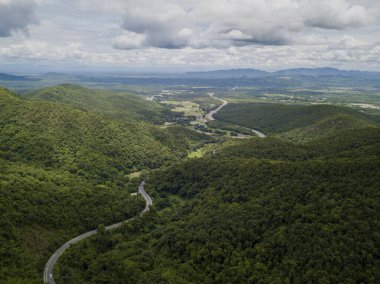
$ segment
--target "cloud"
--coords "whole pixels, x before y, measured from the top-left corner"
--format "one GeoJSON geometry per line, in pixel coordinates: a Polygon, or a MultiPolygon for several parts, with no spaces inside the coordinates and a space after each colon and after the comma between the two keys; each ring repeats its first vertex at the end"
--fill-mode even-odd
{"type": "Polygon", "coordinates": [[[123,28],[127,31],[145,36],[144,45],[170,49],[171,48],[180,48],[189,45],[189,40],[191,37],[186,31],[186,23],[190,23],[189,15],[184,9],[183,7],[174,3],[162,3],[158,1],[144,5],[145,0],[141,4],[128,8],[123,17],[123,28]]]}
{"type": "Polygon", "coordinates": [[[301,8],[304,12],[305,18],[305,24],[312,27],[327,29],[333,29],[342,30],[342,29],[359,27],[368,25],[375,22],[375,15],[366,7],[358,5],[351,5],[344,0],[325,0],[315,1],[309,0],[303,2],[301,8]]]}
{"type": "Polygon", "coordinates": [[[63,46],[53,46],[46,43],[36,42],[31,41],[18,44],[14,44],[4,47],[0,47],[0,57],[3,56],[14,59],[18,58],[19,59],[47,60],[65,61],[70,60],[85,60],[89,55],[82,47],[80,43],[68,43],[63,46]]]}
{"type": "MultiPolygon", "coordinates": [[[[270,45],[284,45],[294,43],[301,33],[314,29],[330,30],[329,29],[341,30],[361,27],[373,24],[376,20],[376,14],[371,10],[371,6],[376,4],[361,5],[352,0],[265,0],[210,0],[206,1],[196,0],[164,0],[160,1],[138,0],[129,0],[127,4],[117,1],[113,4],[119,3],[118,8],[124,10],[122,28],[128,32],[133,33],[135,38],[139,35],[145,39],[136,44],[127,44],[125,49],[149,47],[168,48],[182,48],[186,47],[199,48],[211,47],[226,48],[233,46],[243,46],[255,44],[270,45]]],[[[123,49],[123,44],[114,44],[116,48],[123,49]]]]}
{"type": "Polygon", "coordinates": [[[123,35],[117,37],[114,41],[113,46],[117,49],[133,49],[140,48],[144,45],[146,41],[146,37],[144,34],[140,34],[126,31],[123,35]]]}
{"type": "Polygon", "coordinates": [[[0,0],[0,37],[7,37],[11,36],[13,32],[20,31],[27,33],[29,24],[36,24],[37,22],[35,15],[36,2],[28,0],[0,0]]]}
{"type": "Polygon", "coordinates": [[[380,43],[375,41],[380,38],[380,2],[376,0],[200,0],[64,0],[0,0],[0,65],[18,63],[24,66],[32,66],[36,64],[83,66],[100,66],[162,68],[230,68],[249,67],[267,69],[281,69],[289,67],[303,67],[331,66],[356,69],[370,69],[375,70],[380,68],[380,43]],[[28,31],[29,37],[15,35],[28,31]],[[40,18],[39,24],[34,26],[36,15],[40,18]],[[11,26],[9,18],[14,21],[11,26]]]}
{"type": "Polygon", "coordinates": [[[41,43],[32,41],[0,47],[0,61],[4,64],[13,64],[20,62],[26,66],[37,63],[50,64],[54,68],[68,64],[72,66],[91,66],[98,67],[107,66],[129,68],[137,67],[187,69],[210,68],[235,68],[246,67],[263,69],[267,70],[280,69],[291,67],[316,67],[333,66],[348,69],[379,70],[380,62],[380,43],[364,41],[354,37],[344,35],[326,45],[290,45],[276,46],[254,45],[235,47],[224,49],[205,48],[201,49],[188,48],[178,49],[160,49],[156,48],[132,49],[121,52],[117,50],[109,51],[100,51],[90,50],[81,44],[75,42],[64,44],[41,43]]]}

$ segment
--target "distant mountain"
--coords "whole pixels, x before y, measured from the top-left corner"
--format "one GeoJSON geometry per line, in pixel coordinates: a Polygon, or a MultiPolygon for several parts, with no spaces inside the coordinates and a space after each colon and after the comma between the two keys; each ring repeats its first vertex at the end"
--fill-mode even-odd
{"type": "Polygon", "coordinates": [[[229,70],[218,70],[202,72],[189,72],[185,74],[189,77],[193,77],[212,78],[216,79],[229,78],[239,78],[243,77],[254,78],[265,77],[270,75],[271,74],[265,71],[254,69],[231,69],[229,70]]]}
{"type": "Polygon", "coordinates": [[[305,76],[354,76],[352,77],[361,76],[379,76],[380,72],[373,72],[353,70],[342,70],[334,68],[328,67],[324,67],[326,68],[302,68],[288,69],[282,70],[272,73],[273,75],[282,76],[300,75],[305,76]]]}
{"type": "Polygon", "coordinates": [[[62,73],[58,72],[48,72],[41,75],[44,77],[50,77],[69,76],[69,74],[62,73]]]}
{"type": "Polygon", "coordinates": [[[26,76],[19,76],[13,75],[2,73],[0,73],[0,80],[3,81],[33,81],[37,79],[33,78],[26,76]]]}
{"type": "Polygon", "coordinates": [[[280,70],[275,72],[268,72],[260,70],[254,69],[241,69],[219,70],[210,71],[202,72],[192,72],[186,73],[186,77],[215,79],[234,78],[240,78],[244,77],[251,78],[259,78],[273,76],[331,76],[354,77],[369,77],[380,76],[380,72],[373,72],[353,70],[342,70],[335,68],[327,67],[322,68],[297,68],[280,70]]]}

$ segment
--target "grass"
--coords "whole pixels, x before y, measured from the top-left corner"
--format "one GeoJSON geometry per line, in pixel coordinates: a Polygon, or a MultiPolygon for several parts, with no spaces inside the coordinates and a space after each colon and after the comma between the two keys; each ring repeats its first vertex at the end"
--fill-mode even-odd
{"type": "Polygon", "coordinates": [[[213,154],[219,150],[222,144],[223,145],[225,144],[222,142],[229,143],[225,141],[231,141],[231,143],[233,143],[231,139],[229,139],[227,135],[225,135],[217,140],[213,143],[207,144],[202,147],[195,150],[189,153],[187,157],[188,159],[201,158],[213,154]]]}
{"type": "Polygon", "coordinates": [[[201,149],[198,149],[195,151],[190,152],[187,157],[188,158],[192,159],[195,158],[202,158],[204,155],[203,148],[199,148],[201,149]]]}
{"type": "Polygon", "coordinates": [[[134,172],[127,175],[128,179],[130,180],[134,178],[139,178],[141,176],[142,172],[140,171],[136,172],[134,172]]]}
{"type": "Polygon", "coordinates": [[[168,101],[163,101],[160,103],[173,106],[173,107],[172,111],[176,112],[180,112],[184,113],[185,116],[200,116],[204,114],[200,108],[200,105],[194,102],[188,101],[182,101],[166,100],[168,101]]]}

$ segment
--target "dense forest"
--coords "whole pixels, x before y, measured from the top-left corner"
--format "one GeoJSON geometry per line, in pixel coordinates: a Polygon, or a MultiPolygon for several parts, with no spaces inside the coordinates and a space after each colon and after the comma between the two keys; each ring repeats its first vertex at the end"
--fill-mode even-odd
{"type": "Polygon", "coordinates": [[[193,160],[147,175],[149,191],[157,197],[156,212],[111,234],[95,237],[76,246],[64,255],[57,270],[60,283],[77,283],[80,279],[87,283],[311,283],[375,283],[379,276],[379,233],[380,199],[379,189],[380,160],[376,158],[341,159],[297,162],[267,161],[240,158],[218,159],[206,158],[193,160]]]}
{"type": "Polygon", "coordinates": [[[293,143],[286,140],[275,137],[269,137],[265,139],[255,138],[242,141],[230,140],[218,146],[213,153],[208,153],[208,156],[224,158],[234,158],[238,157],[245,158],[258,158],[274,160],[283,160],[290,161],[314,159],[322,158],[327,159],[341,158],[366,157],[380,157],[380,128],[370,127],[364,127],[360,129],[348,130],[323,138],[317,138],[306,143],[293,143]]]}
{"type": "Polygon", "coordinates": [[[350,129],[360,129],[365,126],[370,127],[378,126],[380,121],[376,116],[367,115],[356,110],[344,107],[329,105],[291,105],[272,103],[231,103],[215,115],[217,119],[227,123],[231,123],[259,130],[267,134],[276,134],[278,136],[294,142],[303,141],[309,141],[318,138],[326,137],[350,129]]]}
{"type": "Polygon", "coordinates": [[[42,271],[50,253],[67,240],[83,232],[97,227],[101,223],[110,224],[114,222],[124,220],[136,215],[144,206],[143,200],[136,197],[131,197],[129,189],[118,186],[95,184],[79,176],[63,170],[41,167],[22,162],[11,162],[0,158],[0,283],[41,283],[42,271]]]}
{"type": "Polygon", "coordinates": [[[56,270],[59,283],[172,283],[376,283],[380,276],[380,216],[380,151],[380,129],[364,121],[359,113],[356,123],[362,127],[355,129],[348,128],[325,137],[316,136],[308,142],[296,143],[274,137],[263,139],[254,138],[242,141],[228,141],[221,144],[203,158],[184,161],[145,174],[147,188],[155,201],[154,211],[112,233],[104,234],[82,242],[63,255],[56,270]]]}
{"type": "Polygon", "coordinates": [[[5,90],[0,90],[1,99],[0,104],[1,109],[0,118],[1,123],[0,150],[0,157],[13,161],[29,161],[41,165],[61,168],[77,175],[97,179],[104,181],[128,173],[140,170],[144,168],[155,168],[168,162],[186,156],[189,149],[204,142],[207,138],[199,134],[181,127],[163,129],[144,122],[114,120],[99,113],[81,110],[66,104],[43,101],[30,101],[20,98],[5,90]]]}
{"type": "MultiPolygon", "coordinates": [[[[159,167],[186,156],[191,149],[208,141],[207,137],[178,126],[163,129],[140,120],[122,117],[115,118],[99,110],[91,110],[91,106],[78,108],[75,104],[65,102],[45,100],[29,100],[20,97],[5,89],[0,88],[0,277],[1,283],[40,283],[43,268],[50,253],[67,240],[87,230],[95,228],[101,223],[110,224],[135,216],[144,206],[143,198],[130,196],[131,191],[137,191],[136,187],[127,187],[128,174],[140,170],[159,167]]],[[[59,90],[82,89],[72,87],[60,86],[59,90]]],[[[103,100],[96,90],[93,95],[95,100],[103,100]]],[[[151,104],[140,98],[139,104],[147,103],[147,110],[151,104]]],[[[84,94],[88,94],[88,90],[84,88],[84,94]]],[[[131,108],[135,107],[132,100],[131,108]]]]}
{"type": "Polygon", "coordinates": [[[137,95],[111,92],[106,90],[95,90],[76,85],[65,84],[46,88],[22,95],[26,98],[33,100],[59,102],[65,103],[81,109],[101,113],[116,118],[126,120],[134,120],[147,121],[155,123],[162,123],[162,114],[166,111],[161,105],[150,102],[137,95]]]}
{"type": "Polygon", "coordinates": [[[0,87],[0,283],[41,283],[43,268],[52,252],[69,239],[101,224],[107,225],[136,216],[132,221],[113,231],[104,231],[71,247],[62,256],[55,267],[55,281],[59,283],[376,283],[380,276],[380,129],[376,118],[351,109],[340,107],[267,104],[230,104],[216,116],[220,119],[209,126],[244,132],[248,127],[263,130],[270,137],[242,139],[211,138],[180,126],[161,127],[153,124],[163,121],[168,112],[157,104],[135,96],[67,85],[60,85],[20,96],[0,87]],[[154,203],[149,213],[139,216],[145,202],[141,197],[132,195],[143,178],[154,203]],[[203,158],[187,158],[189,151],[206,148],[203,158]],[[129,175],[141,170],[141,176],[133,178],[129,175]]]}

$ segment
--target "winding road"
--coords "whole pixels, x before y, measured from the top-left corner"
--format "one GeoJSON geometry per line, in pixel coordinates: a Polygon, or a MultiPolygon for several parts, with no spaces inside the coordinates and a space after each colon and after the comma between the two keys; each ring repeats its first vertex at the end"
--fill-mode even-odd
{"type": "MultiPolygon", "coordinates": [[[[45,266],[43,278],[44,278],[44,283],[55,284],[54,277],[53,273],[54,267],[60,256],[72,245],[82,240],[94,235],[98,233],[96,229],[82,234],[70,240],[61,246],[50,258],[45,266]]],[[[209,96],[222,102],[220,106],[214,110],[210,111],[204,118],[205,122],[216,120],[213,116],[229,103],[227,101],[217,97],[212,93],[208,93],[209,96]]],[[[146,204],[145,208],[140,214],[140,216],[149,211],[150,207],[153,203],[151,197],[144,191],[145,180],[139,186],[138,193],[142,195],[145,200],[146,204]]],[[[134,217],[127,220],[111,225],[105,227],[106,231],[120,227],[123,223],[131,221],[137,217],[134,217]]],[[[256,135],[261,138],[265,138],[266,136],[265,134],[257,130],[244,127],[245,129],[249,129],[256,135]]]]}
{"type": "Polygon", "coordinates": [[[263,133],[259,131],[254,129],[247,128],[245,128],[250,130],[259,137],[262,138],[266,138],[267,136],[263,133]]]}
{"type": "MultiPolygon", "coordinates": [[[[60,257],[66,249],[70,248],[71,245],[91,236],[97,234],[97,230],[94,230],[87,232],[76,237],[70,240],[61,246],[50,258],[45,267],[43,278],[44,278],[44,283],[55,284],[53,274],[54,266],[60,257]]],[[[153,203],[151,197],[146,193],[144,189],[145,181],[143,181],[139,186],[138,193],[142,195],[145,200],[146,205],[144,209],[140,214],[140,216],[149,211],[150,207],[153,203]]],[[[105,227],[105,231],[110,230],[121,226],[123,223],[128,222],[136,218],[134,217],[127,220],[105,227]]]]}
{"type": "Polygon", "coordinates": [[[227,101],[222,99],[215,96],[214,97],[214,93],[208,93],[209,96],[213,98],[221,101],[223,103],[218,108],[209,112],[206,116],[206,121],[212,121],[216,119],[212,116],[215,114],[228,104],[228,102],[227,101]]]}
{"type": "MultiPolygon", "coordinates": [[[[211,111],[206,115],[205,120],[208,121],[206,122],[215,120],[216,119],[212,116],[218,112],[228,104],[228,102],[227,101],[222,99],[215,96],[214,93],[208,93],[209,96],[213,98],[221,101],[223,103],[219,107],[214,110],[211,111]]],[[[245,127],[241,127],[243,128],[251,131],[257,136],[261,138],[266,138],[267,136],[263,133],[257,130],[245,127]]]]}

